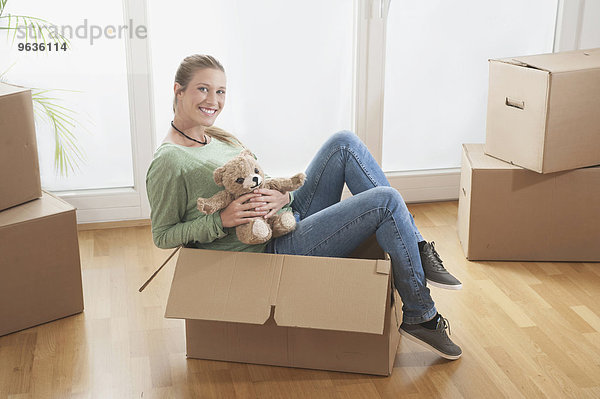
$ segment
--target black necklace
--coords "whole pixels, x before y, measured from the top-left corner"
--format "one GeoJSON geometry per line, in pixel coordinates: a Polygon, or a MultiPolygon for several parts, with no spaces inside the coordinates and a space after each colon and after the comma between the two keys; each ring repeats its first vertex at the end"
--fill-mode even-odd
{"type": "Polygon", "coordinates": [[[174,125],[173,121],[171,121],[171,126],[178,132],[188,139],[203,145],[206,145],[207,143],[207,139],[205,134],[204,136],[204,140],[206,141],[200,141],[188,136],[184,132],[180,130],[174,125]]]}

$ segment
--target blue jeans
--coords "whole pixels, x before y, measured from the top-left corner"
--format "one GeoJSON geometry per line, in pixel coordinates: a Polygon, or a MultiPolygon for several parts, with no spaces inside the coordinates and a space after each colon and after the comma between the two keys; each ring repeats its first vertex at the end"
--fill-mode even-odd
{"type": "Polygon", "coordinates": [[[391,188],[383,172],[361,140],[354,133],[342,131],[331,136],[318,152],[306,171],[307,178],[304,185],[294,193],[293,209],[298,221],[295,231],[270,241],[265,251],[270,253],[336,257],[345,257],[369,237],[375,233],[379,245],[390,255],[395,286],[403,302],[403,321],[409,324],[416,324],[432,319],[437,312],[426,283],[417,242],[423,240],[403,199],[396,189],[391,188]],[[345,182],[352,194],[350,198],[340,201],[345,182]]]}

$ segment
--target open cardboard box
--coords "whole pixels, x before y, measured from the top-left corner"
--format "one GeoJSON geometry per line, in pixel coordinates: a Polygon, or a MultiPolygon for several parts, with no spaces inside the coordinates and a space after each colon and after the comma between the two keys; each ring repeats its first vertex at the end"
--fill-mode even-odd
{"type": "Polygon", "coordinates": [[[583,50],[490,60],[486,137],[485,151],[489,155],[539,173],[549,173],[600,164],[600,48],[588,50],[583,50]]]}
{"type": "Polygon", "coordinates": [[[182,248],[179,255],[164,317],[186,319],[187,357],[195,358],[385,375],[391,374],[399,339],[400,316],[392,284],[391,263],[373,238],[356,251],[351,258],[334,258],[204,250],[188,248],[182,248]]]}
{"type": "Polygon", "coordinates": [[[464,144],[459,198],[458,221],[458,234],[466,257],[470,260],[556,261],[570,261],[577,262],[600,261],[600,167],[591,167],[549,174],[541,174],[515,166],[484,154],[483,144],[464,144]]]}

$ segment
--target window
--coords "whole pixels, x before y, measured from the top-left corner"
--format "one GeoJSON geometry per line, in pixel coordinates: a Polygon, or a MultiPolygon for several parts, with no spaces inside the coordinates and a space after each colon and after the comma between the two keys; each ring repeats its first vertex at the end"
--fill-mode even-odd
{"type": "MultiPolygon", "coordinates": [[[[3,51],[2,70],[8,70],[4,77],[5,82],[33,88],[33,94],[41,100],[45,97],[53,98],[48,101],[54,106],[56,121],[69,128],[75,139],[74,145],[84,157],[80,160],[64,135],[58,140],[69,155],[79,166],[72,171],[65,167],[66,176],[54,167],[57,146],[53,126],[39,102],[34,103],[42,188],[54,191],[134,187],[125,39],[106,37],[106,27],[114,26],[115,36],[119,25],[123,25],[123,6],[121,0],[114,0],[91,4],[62,0],[57,2],[33,1],[25,2],[9,1],[6,11],[14,15],[24,15],[41,18],[51,22],[52,31],[62,32],[64,37],[70,40],[70,47],[64,50],[56,46],[47,46],[45,51],[19,51],[18,43],[26,43],[25,34],[31,36],[32,31],[27,29],[22,23],[16,33],[14,44],[7,40],[0,41],[9,48],[3,51]],[[45,93],[40,93],[41,89],[51,89],[45,93]],[[102,36],[97,36],[102,28],[102,36]]],[[[40,39],[39,43],[51,42],[48,30],[41,30],[46,40],[40,39]]]]}
{"type": "Polygon", "coordinates": [[[410,201],[455,198],[457,193],[461,142],[484,142],[487,89],[488,58],[598,46],[597,15],[600,11],[594,2],[553,0],[491,2],[424,0],[416,3],[405,0],[344,0],[289,2],[270,0],[175,1],[166,3],[131,0],[112,0],[96,4],[61,0],[54,2],[9,0],[6,12],[41,17],[56,25],[77,28],[88,37],[72,36],[72,49],[63,54],[39,54],[18,51],[0,30],[0,72],[7,70],[5,81],[26,86],[71,90],[52,92],[58,103],[76,111],[78,143],[87,157],[81,168],[65,178],[54,174],[54,136],[46,123],[37,124],[43,186],[77,206],[79,222],[149,218],[149,209],[145,196],[145,174],[154,150],[164,138],[172,118],[173,76],[180,61],[191,53],[213,54],[223,62],[228,76],[227,106],[216,124],[235,134],[256,153],[265,169],[273,176],[287,176],[303,169],[326,137],[341,129],[355,130],[381,162],[392,183],[410,201]],[[109,25],[147,28],[147,38],[124,34],[121,38],[108,38],[106,32],[91,44],[91,24],[105,28],[109,25]],[[442,194],[430,194],[443,185],[442,194]]]}
{"type": "Polygon", "coordinates": [[[339,130],[352,128],[352,112],[354,21],[354,5],[346,0],[326,1],[312,0],[300,2],[284,2],[271,0],[239,1],[230,0],[217,2],[204,0],[192,3],[180,1],[166,3],[152,2],[149,9],[149,23],[151,27],[151,46],[157,143],[162,142],[172,118],[173,80],[178,64],[185,56],[196,53],[213,55],[223,63],[227,73],[227,96],[226,105],[216,124],[238,136],[257,155],[262,165],[271,176],[284,176],[303,171],[325,138],[339,130]]]}
{"type": "Polygon", "coordinates": [[[384,122],[383,127],[383,167],[385,171],[409,171],[452,168],[460,166],[461,144],[469,142],[484,142],[488,83],[488,59],[521,55],[552,52],[557,8],[557,1],[538,0],[525,2],[516,0],[497,2],[485,2],[474,0],[463,0],[448,2],[437,0],[410,1],[406,0],[395,0],[391,3],[387,24],[384,122]]]}

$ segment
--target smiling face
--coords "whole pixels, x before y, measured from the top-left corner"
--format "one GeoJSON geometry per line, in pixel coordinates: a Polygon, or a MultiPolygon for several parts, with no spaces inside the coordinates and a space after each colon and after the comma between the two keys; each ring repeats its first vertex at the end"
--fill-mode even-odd
{"type": "Polygon", "coordinates": [[[226,87],[226,78],[224,72],[218,69],[208,68],[204,68],[196,71],[184,91],[179,83],[175,83],[175,92],[177,100],[176,114],[178,118],[183,121],[185,125],[190,126],[198,125],[206,127],[212,126],[225,105],[226,87]]]}

